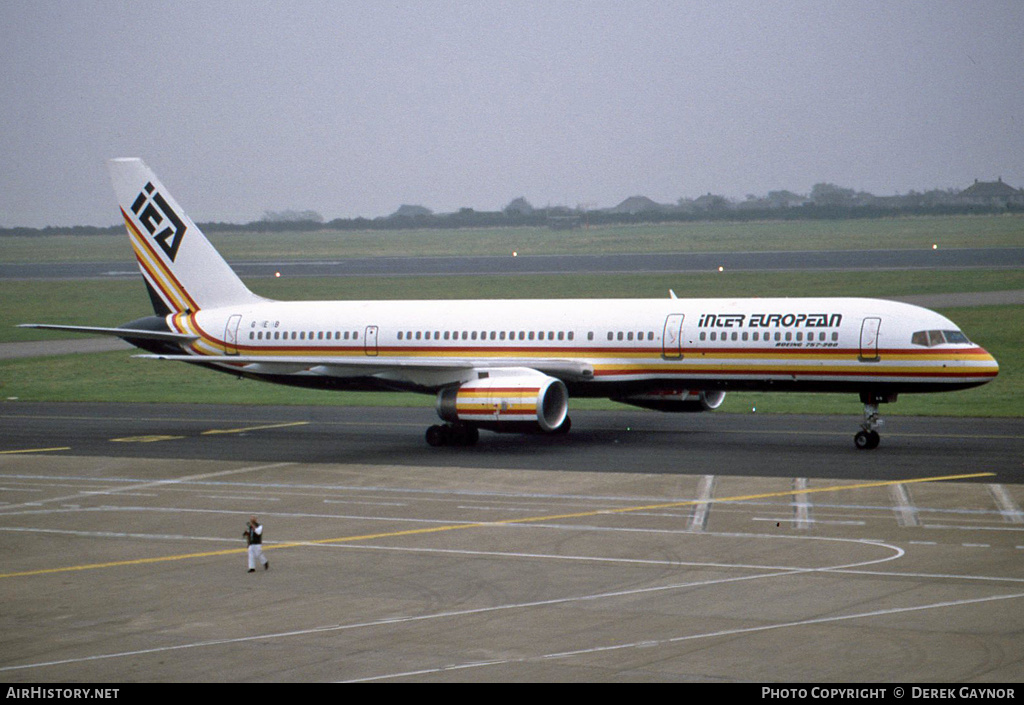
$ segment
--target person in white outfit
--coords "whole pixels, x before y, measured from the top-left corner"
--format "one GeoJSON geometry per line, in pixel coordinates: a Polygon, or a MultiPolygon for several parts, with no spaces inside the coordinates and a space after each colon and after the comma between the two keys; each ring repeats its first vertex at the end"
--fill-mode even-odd
{"type": "Polygon", "coordinates": [[[263,565],[264,570],[269,569],[269,560],[263,555],[262,548],[262,543],[263,527],[258,521],[256,517],[251,516],[246,530],[243,535],[246,539],[248,544],[248,573],[254,572],[258,561],[263,565]]]}

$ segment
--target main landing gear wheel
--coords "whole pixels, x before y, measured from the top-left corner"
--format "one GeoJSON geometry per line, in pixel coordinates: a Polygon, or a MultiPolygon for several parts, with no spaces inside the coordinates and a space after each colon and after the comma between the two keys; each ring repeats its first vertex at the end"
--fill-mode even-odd
{"type": "Polygon", "coordinates": [[[855,435],[855,444],[858,449],[867,450],[877,448],[880,442],[880,436],[875,430],[862,430],[855,435]]]}
{"type": "Polygon", "coordinates": [[[425,435],[426,442],[433,447],[437,447],[450,445],[455,446],[473,446],[479,441],[479,431],[476,427],[462,423],[453,423],[441,425],[433,425],[428,428],[425,435]]]}
{"type": "Polygon", "coordinates": [[[448,436],[447,428],[445,426],[437,425],[432,425],[426,430],[425,439],[428,444],[433,447],[439,447],[447,444],[448,436]]]}

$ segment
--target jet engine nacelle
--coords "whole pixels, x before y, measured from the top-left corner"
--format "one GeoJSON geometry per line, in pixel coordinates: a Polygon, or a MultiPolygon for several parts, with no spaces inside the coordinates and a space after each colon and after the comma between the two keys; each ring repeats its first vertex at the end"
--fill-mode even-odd
{"type": "Polygon", "coordinates": [[[688,413],[711,411],[718,408],[725,399],[725,391],[715,390],[663,389],[615,399],[615,401],[636,406],[665,412],[688,413]]]}
{"type": "Polygon", "coordinates": [[[568,405],[568,393],[564,383],[555,378],[537,373],[516,374],[513,370],[511,374],[487,377],[465,383],[458,387],[445,389],[438,394],[437,413],[445,421],[467,423],[493,431],[520,431],[539,430],[549,432],[560,430],[567,421],[568,405]]]}

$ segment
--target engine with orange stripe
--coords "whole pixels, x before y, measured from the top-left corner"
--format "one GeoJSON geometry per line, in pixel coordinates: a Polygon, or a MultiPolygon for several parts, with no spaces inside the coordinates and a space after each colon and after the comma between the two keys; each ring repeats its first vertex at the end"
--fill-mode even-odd
{"type": "Polygon", "coordinates": [[[437,410],[440,417],[446,421],[470,423],[478,427],[498,431],[518,432],[529,429],[551,432],[558,431],[566,421],[568,408],[568,393],[564,383],[554,377],[533,373],[523,375],[489,376],[443,390],[438,394],[437,410]]]}

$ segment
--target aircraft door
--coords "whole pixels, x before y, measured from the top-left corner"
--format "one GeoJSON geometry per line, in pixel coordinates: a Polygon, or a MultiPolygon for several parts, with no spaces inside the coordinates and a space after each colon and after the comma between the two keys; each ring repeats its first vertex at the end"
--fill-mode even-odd
{"type": "Polygon", "coordinates": [[[237,339],[239,323],[242,317],[239,313],[230,316],[225,327],[224,338],[224,342],[225,354],[230,355],[238,355],[237,339]]]}
{"type": "Polygon", "coordinates": [[[881,319],[875,317],[863,318],[860,340],[860,349],[859,360],[866,362],[876,362],[880,360],[879,351],[879,332],[881,319]]]}
{"type": "Polygon", "coordinates": [[[666,319],[663,332],[663,350],[662,354],[664,359],[680,359],[683,357],[682,330],[682,326],[684,319],[684,314],[669,314],[666,319]]]}
{"type": "Polygon", "coordinates": [[[368,326],[365,328],[364,339],[364,348],[366,356],[378,356],[378,351],[377,347],[378,339],[378,326],[368,326]]]}

